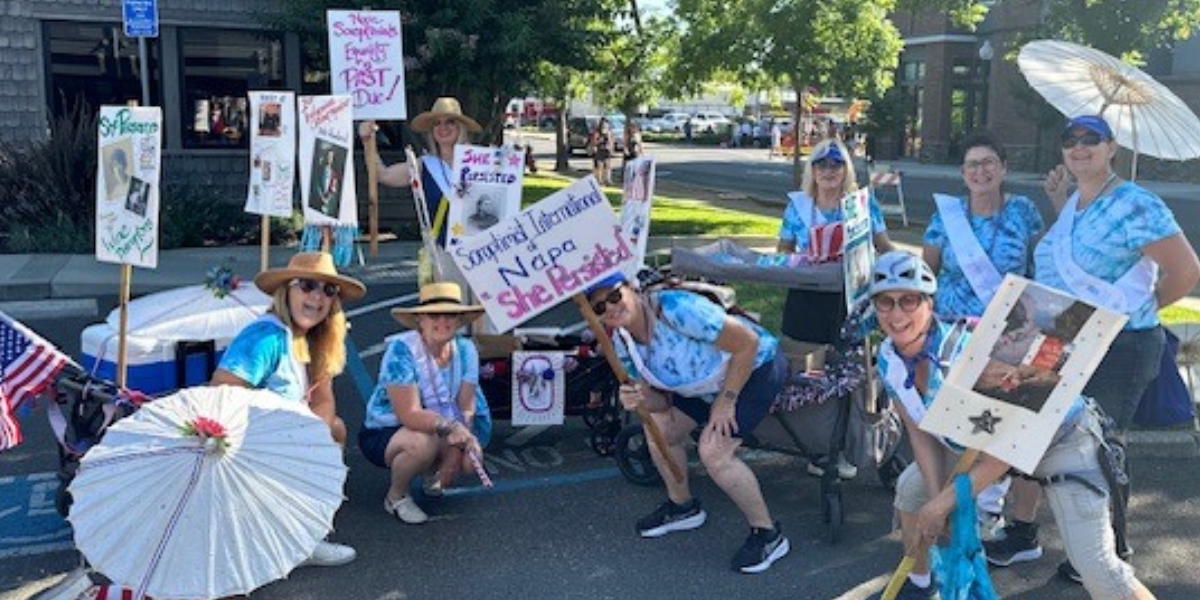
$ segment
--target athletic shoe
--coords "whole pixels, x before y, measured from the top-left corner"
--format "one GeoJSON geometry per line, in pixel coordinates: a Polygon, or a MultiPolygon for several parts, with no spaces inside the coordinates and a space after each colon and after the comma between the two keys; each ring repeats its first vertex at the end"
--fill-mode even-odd
{"type": "Polygon", "coordinates": [[[978,523],[978,535],[981,541],[986,542],[993,541],[997,541],[1003,538],[1005,534],[1004,530],[1007,524],[1005,519],[1002,514],[983,511],[978,511],[977,515],[978,523]]]}
{"type": "Polygon", "coordinates": [[[352,548],[348,546],[334,543],[323,540],[317,544],[312,555],[299,566],[320,566],[331,567],[344,565],[353,561],[356,557],[356,551],[352,548]]]}
{"type": "Polygon", "coordinates": [[[695,529],[703,525],[706,519],[706,512],[702,509],[698,499],[693,498],[686,506],[680,506],[669,500],[660,505],[654,512],[638,520],[636,526],[640,536],[648,538],[659,537],[671,532],[695,529]]]}
{"type": "MultiPolygon", "coordinates": [[[[839,455],[836,467],[839,478],[845,480],[854,479],[857,475],[857,467],[846,460],[844,456],[839,455]]],[[[815,477],[822,477],[824,474],[824,469],[815,463],[810,461],[806,467],[807,473],[815,477]]]]}
{"type": "Polygon", "coordinates": [[[1068,560],[1060,563],[1057,569],[1057,574],[1060,576],[1082,586],[1083,580],[1079,573],[1068,560]]]}
{"type": "Polygon", "coordinates": [[[1036,523],[1027,523],[1015,521],[1003,528],[1002,537],[996,540],[983,542],[985,553],[990,564],[1001,567],[1006,567],[1019,562],[1027,562],[1041,558],[1043,551],[1037,537],[1038,528],[1036,523]]]}
{"type": "Polygon", "coordinates": [[[422,524],[428,520],[428,516],[415,502],[411,496],[406,496],[396,501],[390,501],[385,495],[384,504],[384,511],[394,516],[401,521],[407,524],[422,524]]]}
{"type": "Polygon", "coordinates": [[[732,559],[732,566],[735,571],[751,574],[764,572],[777,560],[788,554],[790,547],[789,541],[782,533],[779,523],[775,522],[773,529],[751,528],[751,532],[743,545],[732,559]]]}
{"type": "MultiPolygon", "coordinates": [[[[936,581],[931,581],[931,585],[925,588],[919,587],[906,577],[894,600],[937,600],[940,596],[936,585],[936,581]]],[[[884,589],[872,596],[868,600],[879,600],[882,598],[884,589]]]]}

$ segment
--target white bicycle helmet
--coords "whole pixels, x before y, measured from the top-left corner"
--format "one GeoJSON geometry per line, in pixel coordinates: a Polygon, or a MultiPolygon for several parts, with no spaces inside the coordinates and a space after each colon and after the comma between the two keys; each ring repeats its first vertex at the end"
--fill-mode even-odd
{"type": "Polygon", "coordinates": [[[892,291],[913,291],[932,296],[937,290],[937,280],[931,269],[920,257],[905,251],[893,250],[879,257],[873,268],[871,288],[871,295],[892,291]]]}

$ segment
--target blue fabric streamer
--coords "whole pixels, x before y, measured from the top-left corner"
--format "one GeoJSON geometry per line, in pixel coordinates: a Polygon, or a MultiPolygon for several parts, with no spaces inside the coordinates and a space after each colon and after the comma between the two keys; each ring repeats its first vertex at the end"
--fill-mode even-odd
{"type": "MultiPolygon", "coordinates": [[[[336,266],[344,267],[350,264],[353,259],[354,245],[358,236],[358,228],[353,225],[338,225],[332,227],[332,238],[333,246],[331,254],[336,266]]],[[[313,225],[306,225],[303,230],[300,244],[302,250],[307,252],[318,251],[322,250],[322,232],[323,226],[313,225]]]]}
{"type": "Polygon", "coordinates": [[[930,549],[932,567],[938,581],[942,600],[997,600],[997,595],[989,577],[986,558],[977,531],[976,503],[971,493],[971,483],[968,475],[962,474],[955,477],[956,507],[950,519],[951,540],[948,546],[936,546],[930,549]]]}

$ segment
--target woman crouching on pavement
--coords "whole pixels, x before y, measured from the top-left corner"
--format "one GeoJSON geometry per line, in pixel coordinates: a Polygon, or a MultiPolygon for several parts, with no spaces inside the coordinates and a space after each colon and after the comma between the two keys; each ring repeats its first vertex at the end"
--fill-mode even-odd
{"type": "MultiPolygon", "coordinates": [[[[915,564],[896,600],[923,600],[939,596],[929,567],[928,552],[931,545],[947,532],[947,520],[956,505],[953,486],[943,488],[957,460],[958,446],[920,429],[919,423],[945,380],[949,368],[966,346],[971,334],[964,325],[936,320],[932,306],[938,280],[921,258],[899,250],[881,256],[873,269],[871,295],[881,328],[888,337],[880,347],[877,367],[889,398],[898,407],[916,459],[898,478],[895,497],[905,548],[917,548],[915,564]]],[[[1143,600],[1155,598],[1135,576],[1132,567],[1118,559],[1110,524],[1108,489],[1098,458],[1101,429],[1093,404],[1081,396],[1066,412],[1064,420],[1031,476],[1042,483],[1071,562],[1079,566],[1085,588],[1094,600],[1143,600]]],[[[1009,472],[1009,464],[983,453],[968,472],[974,496],[1009,472]]]]}
{"type": "MultiPolygon", "coordinates": [[[[627,411],[644,405],[664,435],[672,461],[679,465],[686,464],[686,443],[697,424],[706,424],[699,440],[699,454],[709,476],[740,507],[751,528],[750,536],[732,559],[732,569],[745,573],[761,573],[789,552],[789,543],[771,517],[755,474],[736,454],[744,435],[752,431],[766,416],[787,375],[786,359],[776,353],[777,341],[764,328],[746,318],[733,316],[704,296],[678,288],[645,293],[619,274],[599,282],[586,292],[593,309],[606,327],[614,330],[614,348],[634,382],[620,387],[620,398],[627,411]]],[[[707,515],[689,487],[686,472],[681,482],[673,477],[658,446],[650,444],[652,459],[667,485],[668,500],[636,524],[640,536],[648,538],[701,527],[707,515]]]]}
{"type": "Polygon", "coordinates": [[[409,494],[410,483],[418,475],[426,475],[425,493],[428,497],[440,495],[443,487],[451,485],[462,470],[472,470],[471,454],[478,460],[482,455],[481,431],[476,429],[479,357],[473,342],[456,332],[482,314],[483,307],[463,304],[461,288],[454,282],[434,282],[421,287],[417,307],[392,309],[393,316],[410,330],[390,339],[381,364],[378,382],[367,404],[364,427],[359,434],[360,449],[370,462],[391,470],[391,483],[384,500],[384,510],[406,524],[426,523],[428,516],[409,494]]]}

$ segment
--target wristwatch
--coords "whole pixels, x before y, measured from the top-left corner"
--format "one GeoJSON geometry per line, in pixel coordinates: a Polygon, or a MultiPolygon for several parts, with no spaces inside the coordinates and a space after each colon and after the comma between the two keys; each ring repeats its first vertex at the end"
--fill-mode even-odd
{"type": "Polygon", "coordinates": [[[739,393],[736,391],[730,389],[726,389],[722,391],[721,396],[730,400],[736,401],[738,397],[739,393]]]}

